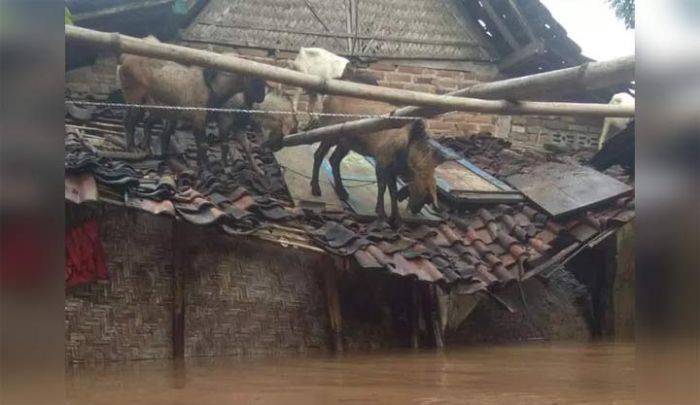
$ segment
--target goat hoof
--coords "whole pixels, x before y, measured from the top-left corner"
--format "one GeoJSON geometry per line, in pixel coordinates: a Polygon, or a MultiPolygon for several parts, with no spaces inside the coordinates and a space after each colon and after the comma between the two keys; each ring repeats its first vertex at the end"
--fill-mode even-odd
{"type": "Polygon", "coordinates": [[[321,191],[320,186],[316,185],[312,185],[311,187],[311,191],[312,195],[316,196],[320,196],[322,195],[321,191]]]}
{"type": "Polygon", "coordinates": [[[348,192],[344,189],[340,189],[342,190],[337,190],[337,194],[340,200],[344,201],[348,200],[349,196],[348,192]]]}
{"type": "Polygon", "coordinates": [[[392,216],[389,220],[390,225],[394,228],[400,228],[402,224],[403,223],[401,218],[397,216],[392,216]]]}

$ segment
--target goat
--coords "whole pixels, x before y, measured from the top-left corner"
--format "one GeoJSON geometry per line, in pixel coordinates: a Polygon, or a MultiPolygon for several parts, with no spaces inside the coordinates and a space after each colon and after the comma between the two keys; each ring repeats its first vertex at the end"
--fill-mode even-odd
{"type": "MultiPolygon", "coordinates": [[[[186,66],[178,63],[129,54],[122,54],[120,58],[117,74],[126,102],[132,104],[143,104],[165,106],[218,107],[235,93],[243,92],[250,102],[262,102],[265,96],[265,82],[256,78],[192,66],[186,66]]],[[[156,118],[168,121],[161,136],[162,153],[166,154],[168,150],[169,140],[175,128],[175,122],[179,119],[191,120],[197,151],[198,164],[203,167],[208,161],[204,143],[206,122],[208,115],[206,111],[171,110],[161,109],[147,109],[153,119],[146,122],[144,133],[146,142],[150,141],[151,129],[156,118]]],[[[137,122],[143,118],[145,110],[137,108],[129,108],[124,119],[127,147],[128,151],[134,149],[134,130],[137,122]]],[[[159,42],[155,37],[150,36],[145,39],[154,42],[159,42]]]]}
{"type": "MultiPolygon", "coordinates": [[[[610,139],[625,128],[632,120],[632,118],[619,118],[607,117],[604,121],[603,128],[599,137],[598,150],[602,149],[603,145],[610,139]]],[[[609,104],[614,105],[634,105],[635,101],[634,97],[627,93],[616,93],[610,100],[609,104]]]]}
{"type": "MultiPolygon", "coordinates": [[[[322,48],[300,48],[299,52],[295,59],[289,65],[290,68],[300,72],[317,76],[326,79],[336,79],[341,77],[344,73],[349,63],[349,60],[326,50],[322,48]]],[[[309,102],[307,106],[307,113],[311,113],[315,112],[319,97],[317,93],[308,90],[309,102]]],[[[298,87],[293,98],[293,111],[297,111],[298,104],[302,89],[298,87]]],[[[318,121],[312,114],[309,126],[318,121]]]]}
{"type": "Polygon", "coordinates": [[[230,114],[221,112],[217,114],[217,123],[222,141],[222,154],[228,154],[228,143],[229,135],[233,132],[235,138],[243,148],[250,165],[258,174],[264,174],[255,161],[252,156],[250,143],[246,135],[245,131],[249,125],[256,127],[262,134],[263,139],[262,146],[275,148],[279,146],[283,137],[297,131],[298,123],[296,115],[293,111],[292,102],[288,96],[278,90],[272,90],[261,103],[248,103],[244,93],[237,93],[223,104],[222,108],[237,109],[253,109],[273,112],[277,111],[286,112],[290,114],[260,113],[252,113],[238,112],[230,114]]]}
{"type": "MultiPolygon", "coordinates": [[[[335,144],[336,148],[329,160],[331,165],[336,192],[342,200],[347,200],[348,194],[343,185],[340,167],[342,160],[351,150],[363,155],[373,157],[375,161],[378,193],[376,207],[376,212],[379,217],[385,217],[384,194],[388,186],[391,203],[391,222],[396,225],[401,223],[398,206],[397,179],[401,176],[407,183],[409,209],[414,213],[418,213],[425,204],[431,204],[437,208],[437,188],[434,168],[449,159],[432,146],[423,120],[419,120],[407,127],[386,130],[375,133],[339,136],[335,139],[322,141],[314,155],[314,162],[311,183],[312,194],[317,196],[321,194],[319,182],[320,165],[331,147],[335,144]]],[[[324,112],[362,114],[376,114],[387,113],[394,110],[395,106],[382,102],[362,100],[339,96],[328,96],[324,102],[324,112]]],[[[323,116],[321,121],[324,126],[346,121],[352,118],[323,116]]],[[[348,79],[358,81],[357,77],[348,79]]]]}

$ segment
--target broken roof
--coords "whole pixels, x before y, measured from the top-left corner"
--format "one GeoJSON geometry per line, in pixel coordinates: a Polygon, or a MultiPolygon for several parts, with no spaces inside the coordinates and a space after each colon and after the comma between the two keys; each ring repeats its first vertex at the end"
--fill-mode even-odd
{"type": "MultiPolygon", "coordinates": [[[[359,267],[372,271],[387,271],[396,275],[414,277],[422,281],[450,284],[469,294],[509,283],[521,276],[526,279],[569,258],[585,246],[596,242],[632,219],[635,212],[632,197],[621,198],[572,217],[554,221],[532,205],[524,202],[509,204],[482,204],[468,208],[451,205],[436,219],[410,219],[397,231],[377,219],[358,215],[349,208],[322,209],[296,206],[290,196],[297,188],[308,187],[308,183],[285,183],[283,170],[271,152],[254,147],[254,154],[267,175],[262,179],[247,167],[247,161],[238,150],[229,168],[219,165],[219,148],[213,142],[209,149],[211,165],[207,171],[196,173],[194,144],[188,131],[178,131],[173,138],[175,147],[183,153],[181,158],[165,161],[124,152],[120,110],[100,110],[81,121],[66,116],[65,198],[75,204],[102,202],[122,205],[198,225],[216,226],[225,233],[259,238],[281,244],[351,258],[359,267]]],[[[456,150],[468,159],[472,156],[464,150],[475,150],[487,143],[483,137],[459,141],[467,147],[456,150]]],[[[485,160],[491,152],[485,152],[472,162],[499,177],[493,163],[485,160]]],[[[501,148],[494,157],[502,160],[507,148],[501,148]]],[[[455,145],[455,139],[444,139],[444,145],[455,145]]]]}

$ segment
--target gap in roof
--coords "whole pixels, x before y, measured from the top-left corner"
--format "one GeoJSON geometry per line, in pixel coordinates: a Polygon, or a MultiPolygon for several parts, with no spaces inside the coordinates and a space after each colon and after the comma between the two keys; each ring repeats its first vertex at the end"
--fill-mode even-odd
{"type": "Polygon", "coordinates": [[[583,2],[579,0],[540,0],[547,7],[553,16],[566,31],[569,37],[581,47],[584,55],[597,60],[607,60],[634,54],[635,46],[635,31],[626,29],[622,20],[618,19],[606,0],[587,0],[583,2]]]}

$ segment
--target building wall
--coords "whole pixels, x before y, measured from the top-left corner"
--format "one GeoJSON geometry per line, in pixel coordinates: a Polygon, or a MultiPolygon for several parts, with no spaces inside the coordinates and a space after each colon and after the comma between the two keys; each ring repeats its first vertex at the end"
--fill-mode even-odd
{"type": "Polygon", "coordinates": [[[172,226],[169,220],[157,216],[119,210],[106,213],[100,216],[100,233],[107,258],[111,280],[77,286],[66,290],[65,297],[65,309],[66,359],[67,363],[166,358],[172,354],[172,306],[173,298],[171,261],[164,259],[172,257],[171,230],[172,226]]]}
{"type": "MultiPolygon", "coordinates": [[[[602,118],[543,116],[498,116],[494,115],[454,112],[428,121],[428,128],[435,136],[468,136],[481,132],[486,132],[508,139],[513,142],[541,146],[552,143],[575,149],[596,146],[602,127],[602,118]]],[[[363,70],[372,73],[382,86],[438,94],[443,94],[480,83],[496,80],[501,78],[494,66],[482,63],[440,63],[433,61],[384,61],[370,64],[363,70]]],[[[94,65],[80,68],[66,73],[66,85],[72,98],[83,98],[89,95],[98,99],[106,99],[109,93],[119,89],[116,79],[116,57],[108,55],[99,58],[94,65]]],[[[234,50],[247,58],[261,62],[281,65],[283,60],[293,58],[295,54],[288,52],[277,52],[260,49],[240,48],[234,50]]],[[[205,46],[206,49],[217,51],[232,51],[228,48],[205,46]]],[[[305,108],[305,97],[300,104],[300,108],[305,108]]]]}
{"type": "Polygon", "coordinates": [[[257,240],[222,237],[212,229],[192,229],[193,235],[187,244],[197,249],[190,257],[185,279],[185,356],[217,356],[301,352],[317,349],[326,349],[329,343],[329,324],[319,256],[288,249],[257,240]]]}
{"type": "MultiPolygon", "coordinates": [[[[330,336],[325,296],[316,256],[262,242],[255,243],[222,235],[213,229],[185,225],[189,248],[184,275],[185,306],[185,356],[216,356],[289,352],[300,352],[328,347],[330,336]]],[[[94,212],[89,215],[99,215],[101,240],[106,251],[110,281],[87,284],[67,289],[65,299],[66,363],[171,358],[173,353],[172,326],[173,322],[174,270],[173,224],[169,218],[118,208],[102,213],[94,212]]]]}

